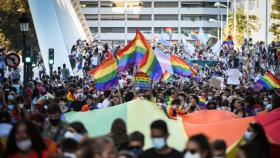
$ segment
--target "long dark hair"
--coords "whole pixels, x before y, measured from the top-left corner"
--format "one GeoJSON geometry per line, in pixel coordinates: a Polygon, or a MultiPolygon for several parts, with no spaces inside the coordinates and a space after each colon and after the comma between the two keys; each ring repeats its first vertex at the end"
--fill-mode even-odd
{"type": "Polygon", "coordinates": [[[255,135],[255,137],[251,140],[257,142],[261,145],[261,146],[264,151],[265,155],[268,157],[270,157],[270,145],[268,139],[264,130],[264,129],[261,124],[257,123],[251,123],[250,125],[253,130],[253,131],[255,135]]]}
{"type": "Polygon", "coordinates": [[[23,124],[26,126],[28,136],[29,136],[32,143],[32,149],[38,153],[38,157],[41,158],[42,156],[42,152],[47,149],[42,137],[38,129],[32,122],[28,121],[21,121],[23,122],[18,122],[13,128],[10,133],[7,142],[7,147],[3,155],[3,157],[7,157],[20,151],[16,144],[16,137],[15,139],[16,132],[19,126],[23,124]]]}

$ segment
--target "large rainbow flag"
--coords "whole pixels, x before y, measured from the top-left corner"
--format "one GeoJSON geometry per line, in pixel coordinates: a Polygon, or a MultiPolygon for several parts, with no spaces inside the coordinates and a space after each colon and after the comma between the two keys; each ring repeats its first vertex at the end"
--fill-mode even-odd
{"type": "Polygon", "coordinates": [[[160,64],[157,58],[154,53],[154,51],[151,45],[150,44],[140,32],[139,32],[141,37],[141,41],[142,41],[144,45],[147,50],[145,53],[140,65],[140,71],[143,72],[147,73],[152,80],[156,80],[160,78],[162,76],[163,72],[160,64]]]}
{"type": "Polygon", "coordinates": [[[191,67],[188,63],[179,57],[173,54],[170,57],[170,59],[173,70],[174,73],[184,77],[189,77],[196,76],[197,74],[196,70],[191,67]]]}
{"type": "Polygon", "coordinates": [[[280,80],[274,75],[269,71],[267,71],[262,78],[261,78],[255,82],[254,86],[255,88],[258,87],[258,89],[262,89],[263,87],[267,89],[268,90],[272,90],[270,89],[278,88],[276,89],[280,88],[280,80]]]}
{"type": "Polygon", "coordinates": [[[138,65],[138,67],[141,63],[145,53],[147,52],[149,48],[144,43],[145,39],[141,32],[137,30],[134,39],[131,41],[123,48],[117,53],[118,65],[118,70],[122,72],[130,68],[133,68],[134,65],[138,65]]]}
{"type": "Polygon", "coordinates": [[[101,90],[105,90],[114,86],[118,84],[117,71],[118,66],[113,54],[109,52],[108,56],[109,57],[102,62],[99,66],[89,72],[93,77],[96,81],[96,89],[101,90]]]}
{"type": "MultiPolygon", "coordinates": [[[[152,142],[150,136],[150,124],[155,120],[161,119],[167,122],[170,135],[168,139],[168,143],[170,146],[182,151],[185,147],[188,138],[193,135],[201,133],[207,135],[210,141],[218,139],[222,139],[226,141],[228,148],[227,150],[228,158],[235,158],[235,150],[239,143],[242,139],[247,129],[250,122],[257,122],[262,124],[271,143],[280,145],[280,108],[276,109],[271,112],[260,115],[254,117],[240,118],[236,115],[228,111],[220,110],[206,110],[198,111],[182,117],[177,117],[177,120],[169,119],[161,108],[160,108],[154,103],[144,100],[138,99],[123,104],[107,108],[90,111],[81,113],[82,112],[72,112],[66,113],[66,119],[68,122],[81,121],[85,126],[88,131],[90,136],[101,136],[109,133],[113,121],[117,118],[122,118],[127,124],[128,133],[135,131],[139,131],[145,135],[145,149],[152,147],[152,142]]],[[[279,156],[271,156],[274,158],[279,158],[279,156]]],[[[279,149],[275,152],[279,154],[279,149]]]]}

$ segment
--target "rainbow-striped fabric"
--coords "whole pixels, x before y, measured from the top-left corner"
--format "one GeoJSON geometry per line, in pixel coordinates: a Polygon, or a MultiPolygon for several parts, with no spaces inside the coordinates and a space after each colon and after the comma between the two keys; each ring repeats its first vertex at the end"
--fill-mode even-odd
{"type": "Polygon", "coordinates": [[[109,57],[102,62],[99,66],[89,72],[96,81],[96,89],[99,90],[105,90],[114,86],[118,84],[117,72],[118,66],[113,54],[109,52],[108,56],[109,57]]]}
{"type": "Polygon", "coordinates": [[[164,81],[170,81],[171,79],[171,74],[166,70],[163,75],[162,77],[164,81]]]}
{"type": "Polygon", "coordinates": [[[199,96],[199,101],[198,105],[201,107],[207,108],[205,107],[207,107],[207,103],[205,98],[201,96],[199,96]]]}
{"type": "Polygon", "coordinates": [[[184,77],[189,77],[196,76],[198,74],[195,69],[194,69],[185,61],[177,56],[173,54],[172,54],[170,58],[171,63],[173,70],[174,73],[184,77]]]}
{"type": "Polygon", "coordinates": [[[265,88],[268,90],[271,90],[275,88],[277,89],[280,88],[280,80],[274,75],[269,71],[267,71],[262,78],[256,81],[254,85],[254,87],[259,87],[260,89],[264,87],[265,88]]]}
{"type": "Polygon", "coordinates": [[[76,100],[76,98],[74,94],[71,92],[69,90],[66,97],[67,101],[72,102],[76,100]]]}
{"type": "Polygon", "coordinates": [[[145,53],[148,51],[148,47],[144,44],[145,39],[143,35],[142,35],[140,31],[136,31],[136,34],[133,40],[130,42],[123,48],[117,53],[118,65],[118,70],[122,72],[123,72],[128,69],[134,67],[132,66],[137,65],[139,66],[142,61],[143,58],[145,53]]]}

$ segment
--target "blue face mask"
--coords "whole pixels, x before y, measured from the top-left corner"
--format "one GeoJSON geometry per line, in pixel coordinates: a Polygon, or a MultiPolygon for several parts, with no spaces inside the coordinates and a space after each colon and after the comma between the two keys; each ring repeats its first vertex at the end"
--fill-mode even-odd
{"type": "Polygon", "coordinates": [[[152,138],[153,145],[156,150],[160,150],[164,148],[166,145],[166,141],[164,137],[160,137],[162,138],[152,138]]]}
{"type": "Polygon", "coordinates": [[[8,95],[8,100],[13,100],[14,98],[14,96],[12,95],[8,95]]]}
{"type": "Polygon", "coordinates": [[[137,158],[142,152],[143,151],[139,148],[133,148],[129,151],[132,152],[137,158]]]}
{"type": "Polygon", "coordinates": [[[14,105],[13,104],[9,104],[8,107],[9,110],[13,110],[14,109],[14,105]]]}

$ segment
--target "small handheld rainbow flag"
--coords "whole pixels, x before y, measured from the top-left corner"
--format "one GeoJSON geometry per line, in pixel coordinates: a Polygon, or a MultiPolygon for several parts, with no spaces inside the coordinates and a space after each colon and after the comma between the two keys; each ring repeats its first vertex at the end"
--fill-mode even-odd
{"type": "Polygon", "coordinates": [[[268,70],[262,78],[255,82],[254,87],[264,87],[268,90],[271,90],[275,88],[277,89],[280,88],[280,80],[269,71],[268,70]]]}
{"type": "Polygon", "coordinates": [[[76,100],[76,98],[74,94],[71,92],[69,90],[66,97],[67,101],[72,102],[76,100]]]}
{"type": "Polygon", "coordinates": [[[164,29],[167,34],[169,35],[170,39],[172,38],[172,34],[173,30],[171,27],[167,27],[164,29]]]}
{"type": "Polygon", "coordinates": [[[113,54],[112,53],[108,53],[108,58],[105,60],[97,67],[89,72],[93,77],[96,81],[96,89],[99,90],[105,90],[114,86],[118,84],[117,71],[118,67],[113,54]]]}
{"type": "Polygon", "coordinates": [[[177,114],[174,106],[170,105],[165,105],[167,106],[163,107],[163,109],[168,118],[172,119],[177,120],[177,114]]]}
{"type": "Polygon", "coordinates": [[[199,101],[198,105],[201,107],[207,108],[205,107],[207,107],[207,103],[205,98],[201,96],[199,97],[199,101]]]}
{"type": "Polygon", "coordinates": [[[181,76],[185,77],[189,77],[196,76],[198,74],[195,69],[194,69],[185,61],[177,56],[173,54],[172,54],[170,58],[171,63],[173,70],[173,72],[181,76]]]}
{"type": "Polygon", "coordinates": [[[198,36],[199,32],[197,31],[191,31],[190,35],[192,39],[198,40],[198,36]]]}

